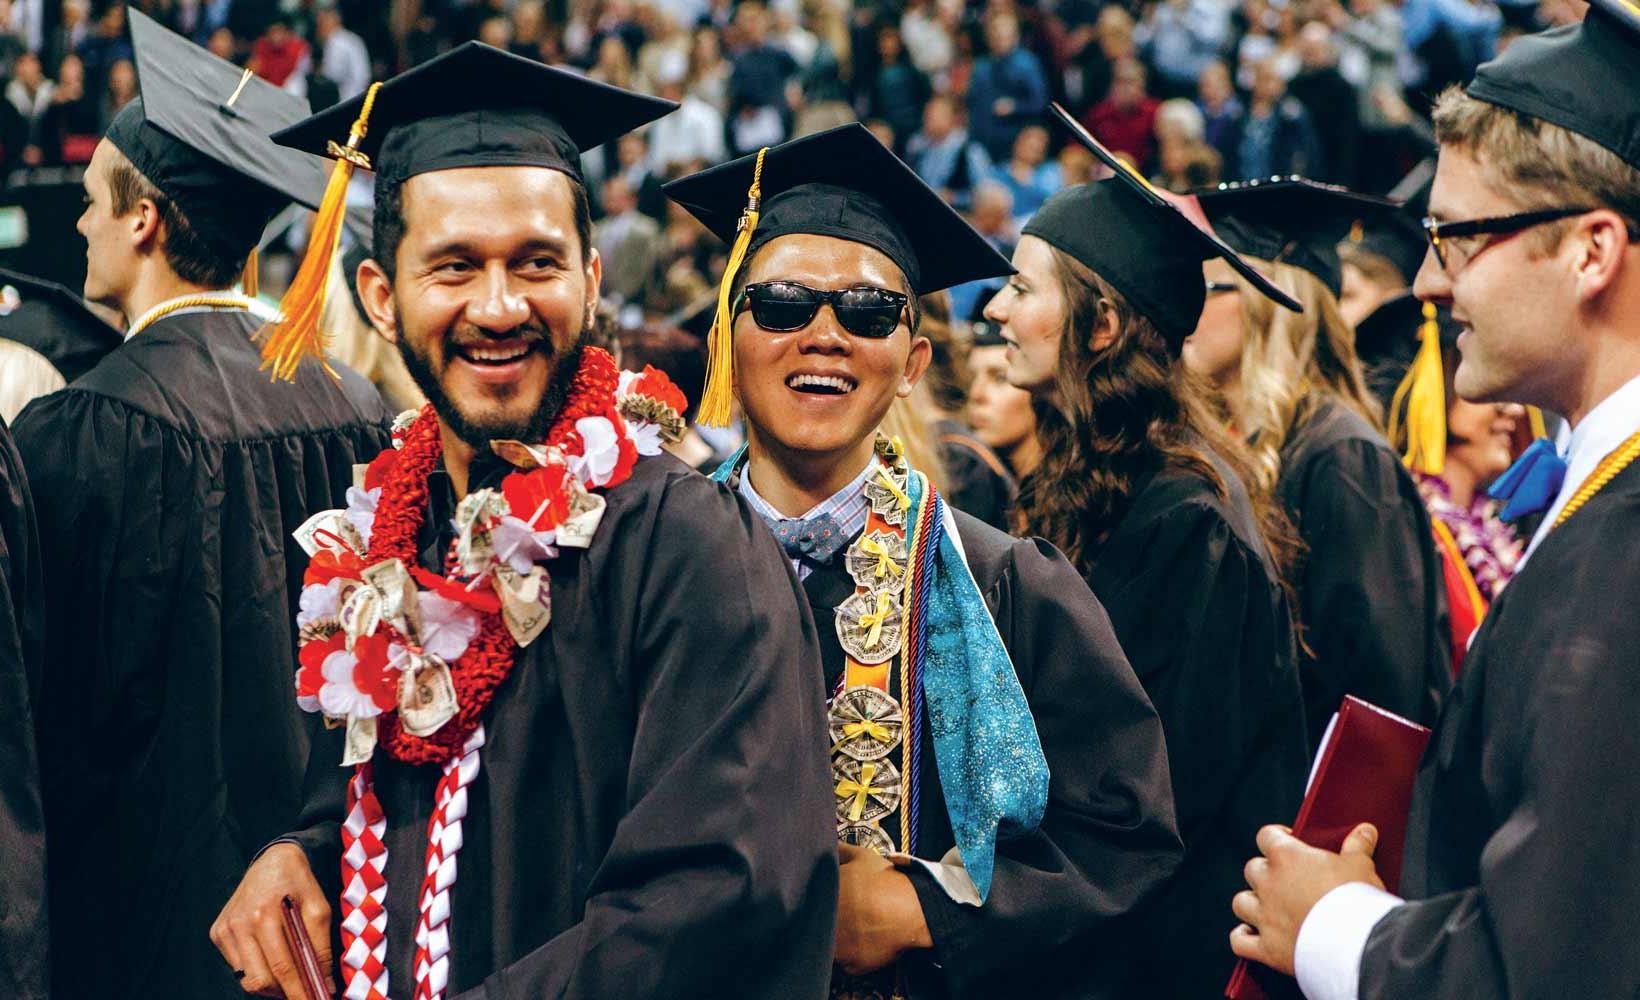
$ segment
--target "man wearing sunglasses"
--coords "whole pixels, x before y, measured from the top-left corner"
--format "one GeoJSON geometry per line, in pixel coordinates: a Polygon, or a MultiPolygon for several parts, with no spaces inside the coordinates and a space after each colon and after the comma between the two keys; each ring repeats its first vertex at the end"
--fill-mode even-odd
{"type": "Polygon", "coordinates": [[[1545,513],[1523,564],[1473,637],[1464,671],[1429,742],[1411,803],[1399,898],[1384,891],[1371,861],[1376,830],[1358,826],[1337,855],[1303,846],[1282,827],[1265,827],[1234,909],[1244,922],[1231,937],[1237,953],[1295,974],[1309,998],[1612,997],[1640,995],[1640,956],[1629,928],[1640,903],[1637,762],[1640,758],[1639,618],[1631,606],[1640,584],[1632,543],[1640,529],[1640,126],[1640,90],[1632,82],[1640,57],[1640,11],[1631,0],[1595,0],[1583,23],[1516,40],[1502,57],[1482,66],[1467,93],[1448,92],[1434,108],[1440,156],[1426,227],[1432,247],[1414,284],[1419,297],[1448,307],[1462,330],[1455,390],[1468,401],[1532,403],[1562,415],[1573,430],[1565,456],[1541,440],[1492,489],[1521,510],[1545,513]]]}
{"type": "Polygon", "coordinates": [[[1011,995],[1028,984],[1036,996],[1085,996],[1112,962],[1112,924],[1176,865],[1179,849],[1161,729],[1096,599],[1064,557],[1043,542],[1016,540],[945,504],[936,490],[877,429],[890,407],[909,394],[929,363],[930,344],[918,334],[917,296],[964,281],[1009,273],[1008,263],[860,125],[852,124],[764,151],[673,183],[667,192],[723,238],[735,241],[711,340],[713,363],[701,419],[724,420],[733,392],[746,416],[748,446],[717,474],[746,498],[783,542],[820,628],[831,746],[816,746],[834,771],[841,878],[832,996],[984,997],[1011,995]]]}

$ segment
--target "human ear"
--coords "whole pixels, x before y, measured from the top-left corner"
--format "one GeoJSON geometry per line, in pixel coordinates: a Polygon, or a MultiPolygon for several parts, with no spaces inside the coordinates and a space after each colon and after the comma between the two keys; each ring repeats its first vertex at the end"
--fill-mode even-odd
{"type": "Polygon", "coordinates": [[[375,331],[390,343],[398,343],[398,328],[392,283],[379,263],[374,258],[361,261],[356,276],[360,300],[375,331]]]}

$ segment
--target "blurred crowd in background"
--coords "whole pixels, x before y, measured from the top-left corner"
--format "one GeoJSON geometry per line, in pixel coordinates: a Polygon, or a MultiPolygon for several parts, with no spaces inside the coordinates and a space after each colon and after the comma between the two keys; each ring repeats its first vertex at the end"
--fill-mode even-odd
{"type": "MultiPolygon", "coordinates": [[[[470,38],[680,102],[682,110],[585,158],[609,314],[622,338],[692,348],[675,334],[721,273],[725,247],[661,193],[662,182],[766,145],[856,119],[864,122],[1007,255],[1022,224],[1056,190],[1094,177],[1092,156],[1046,125],[1048,102],[1063,102],[1095,135],[1166,189],[1185,192],[1222,182],[1296,173],[1377,194],[1388,191],[1434,149],[1426,112],[1433,93],[1462,80],[1520,33],[1581,17],[1579,0],[1167,0],[1127,3],[1110,0],[878,0],[158,0],[134,5],[212,50],[323,108],[470,38]]],[[[84,163],[113,115],[137,93],[124,4],[86,0],[0,0],[0,143],[8,186],[25,183],[31,172],[84,163]]],[[[959,329],[979,318],[987,287],[954,288],[947,312],[959,329]]],[[[281,245],[274,245],[270,283],[278,292],[281,245]]]]}

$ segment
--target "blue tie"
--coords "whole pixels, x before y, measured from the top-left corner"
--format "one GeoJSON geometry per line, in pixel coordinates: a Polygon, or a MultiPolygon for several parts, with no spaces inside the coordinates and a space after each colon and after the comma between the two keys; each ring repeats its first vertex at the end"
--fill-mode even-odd
{"type": "Polygon", "coordinates": [[[841,527],[830,514],[820,514],[808,519],[785,519],[772,522],[771,526],[776,536],[789,556],[795,559],[801,558],[818,565],[828,565],[847,542],[841,527]]]}
{"type": "Polygon", "coordinates": [[[1506,522],[1547,510],[1558,495],[1567,471],[1567,464],[1549,438],[1537,438],[1522,454],[1489,488],[1488,495],[1495,499],[1507,501],[1499,516],[1506,522]]]}

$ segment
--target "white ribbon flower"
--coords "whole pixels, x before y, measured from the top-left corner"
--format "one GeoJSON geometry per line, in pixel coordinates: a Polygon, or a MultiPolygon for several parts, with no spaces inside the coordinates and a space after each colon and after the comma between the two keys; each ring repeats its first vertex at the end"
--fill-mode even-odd
{"type": "Polygon", "coordinates": [[[370,543],[374,519],[382,488],[378,486],[367,491],[358,487],[349,487],[346,493],[347,508],[344,517],[357,530],[367,549],[370,543]]]}
{"type": "Polygon", "coordinates": [[[603,416],[583,417],[576,421],[576,430],[583,443],[582,455],[570,456],[568,460],[571,471],[577,478],[590,487],[599,487],[608,483],[620,457],[620,437],[611,421],[603,416]]]}
{"type": "Polygon", "coordinates": [[[322,584],[311,584],[303,587],[299,599],[299,610],[295,620],[299,630],[312,624],[337,621],[340,608],[340,591],[343,580],[339,577],[322,584]]]}

